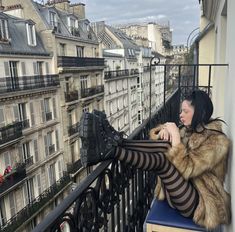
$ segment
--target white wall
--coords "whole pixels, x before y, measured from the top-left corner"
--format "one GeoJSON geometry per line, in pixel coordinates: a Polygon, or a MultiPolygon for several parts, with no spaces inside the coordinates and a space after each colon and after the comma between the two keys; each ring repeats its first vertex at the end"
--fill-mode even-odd
{"type": "MultiPolygon", "coordinates": [[[[226,40],[227,44],[226,53],[226,61],[229,63],[228,74],[226,78],[225,85],[225,120],[228,124],[228,128],[227,133],[230,138],[232,143],[234,144],[235,138],[235,101],[234,103],[235,95],[235,43],[234,45],[235,37],[235,29],[234,25],[235,19],[235,0],[228,0],[227,23],[227,36],[226,40]]],[[[235,160],[234,158],[235,152],[232,144],[231,149],[231,153],[229,165],[228,181],[228,185],[232,198],[232,224],[224,229],[227,231],[231,232],[235,231],[235,224],[234,226],[235,218],[235,198],[234,200],[235,192],[235,179],[233,178],[235,174],[234,170],[235,160]]]]}

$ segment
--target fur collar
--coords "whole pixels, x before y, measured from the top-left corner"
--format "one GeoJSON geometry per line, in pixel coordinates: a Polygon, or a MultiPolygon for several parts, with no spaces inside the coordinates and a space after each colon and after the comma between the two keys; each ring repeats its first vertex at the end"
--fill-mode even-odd
{"type": "Polygon", "coordinates": [[[217,120],[216,120],[204,126],[205,128],[204,130],[203,127],[198,127],[198,131],[203,131],[200,133],[192,132],[191,130],[185,127],[181,128],[180,130],[181,140],[184,145],[189,148],[193,149],[197,148],[210,136],[214,134],[219,134],[217,133],[222,132],[222,125],[221,121],[217,120]]]}

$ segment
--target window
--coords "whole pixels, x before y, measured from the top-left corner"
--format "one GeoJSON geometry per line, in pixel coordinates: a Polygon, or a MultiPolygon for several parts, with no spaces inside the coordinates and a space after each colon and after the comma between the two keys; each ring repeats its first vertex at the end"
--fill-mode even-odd
{"type": "Polygon", "coordinates": [[[4,112],[3,108],[0,108],[0,128],[5,126],[5,121],[4,112]]]}
{"type": "Polygon", "coordinates": [[[11,216],[13,217],[14,216],[16,212],[16,208],[15,199],[14,192],[10,192],[9,195],[10,210],[11,216]]]}
{"type": "Polygon", "coordinates": [[[62,43],[60,43],[60,56],[65,56],[66,54],[66,44],[62,43]]]}
{"type": "Polygon", "coordinates": [[[49,12],[49,16],[50,24],[51,25],[54,27],[56,26],[57,22],[56,13],[54,12],[49,12]]]}
{"type": "Polygon", "coordinates": [[[54,184],[56,182],[55,169],[55,163],[50,165],[49,164],[48,172],[49,180],[49,184],[50,186],[54,184]]]}
{"type": "Polygon", "coordinates": [[[7,20],[1,19],[0,20],[0,41],[7,41],[9,37],[8,32],[8,27],[7,20]]]}
{"type": "Polygon", "coordinates": [[[4,155],[4,159],[5,167],[10,166],[12,166],[11,153],[8,151],[7,151],[2,155],[4,155]]]}
{"type": "Polygon", "coordinates": [[[52,114],[50,104],[50,98],[46,98],[43,100],[41,100],[41,108],[42,118],[42,122],[43,122],[47,121],[52,120],[52,114]]]}
{"type": "Polygon", "coordinates": [[[48,132],[44,137],[45,152],[46,156],[47,156],[55,152],[55,144],[53,144],[52,137],[53,132],[48,132]]]}
{"type": "Polygon", "coordinates": [[[28,41],[28,45],[32,46],[36,46],[36,39],[35,26],[33,24],[27,23],[26,26],[27,35],[28,41]]]}
{"type": "Polygon", "coordinates": [[[0,200],[0,226],[4,225],[5,224],[7,220],[6,215],[6,211],[5,206],[4,197],[1,197],[0,200]]]}
{"type": "Polygon", "coordinates": [[[27,180],[26,181],[24,187],[23,187],[25,199],[25,205],[28,204],[33,201],[35,195],[34,192],[34,178],[32,177],[27,180]]]}
{"type": "Polygon", "coordinates": [[[76,46],[77,56],[78,57],[84,57],[84,47],[78,46],[76,46]]]}
{"type": "Polygon", "coordinates": [[[27,143],[24,143],[22,147],[23,151],[23,158],[25,163],[28,164],[32,164],[33,162],[32,157],[31,159],[32,155],[30,149],[30,142],[25,142],[27,143]]]}
{"type": "Polygon", "coordinates": [[[38,194],[39,196],[42,192],[41,178],[40,174],[38,174],[36,175],[37,185],[38,194]]]}
{"type": "Polygon", "coordinates": [[[34,109],[34,105],[33,104],[35,103],[31,102],[30,103],[30,114],[31,122],[31,126],[35,125],[35,118],[34,109]]]}
{"type": "Polygon", "coordinates": [[[80,83],[81,89],[87,89],[88,87],[88,76],[87,75],[85,76],[81,76],[80,79],[80,83]]]}

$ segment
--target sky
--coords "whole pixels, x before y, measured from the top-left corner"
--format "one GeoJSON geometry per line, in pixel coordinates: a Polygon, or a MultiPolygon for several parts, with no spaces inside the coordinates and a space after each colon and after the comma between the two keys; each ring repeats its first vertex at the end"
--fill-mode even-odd
{"type": "MultiPolygon", "coordinates": [[[[187,40],[190,33],[192,31],[199,26],[200,11],[199,2],[198,0],[70,0],[70,3],[76,3],[83,2],[86,6],[86,17],[89,21],[93,22],[98,21],[105,21],[106,24],[111,25],[130,23],[143,22],[157,22],[161,24],[165,24],[170,23],[170,28],[172,29],[173,39],[173,45],[180,44],[187,44],[187,40]]],[[[194,34],[196,35],[197,31],[189,37],[189,42],[193,38],[194,34]]]]}

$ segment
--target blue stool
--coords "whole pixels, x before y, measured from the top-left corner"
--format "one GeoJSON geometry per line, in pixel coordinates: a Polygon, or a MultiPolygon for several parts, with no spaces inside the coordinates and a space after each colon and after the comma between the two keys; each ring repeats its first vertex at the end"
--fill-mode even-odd
{"type": "Polygon", "coordinates": [[[195,224],[192,219],[183,217],[176,209],[172,209],[168,204],[166,201],[159,201],[155,199],[149,212],[146,218],[147,230],[147,232],[188,232],[203,231],[205,232],[208,231],[204,228],[200,226],[195,224]]]}

